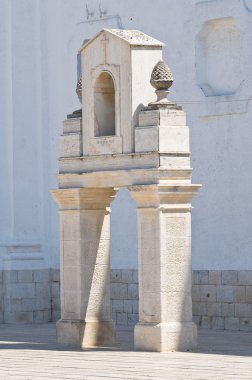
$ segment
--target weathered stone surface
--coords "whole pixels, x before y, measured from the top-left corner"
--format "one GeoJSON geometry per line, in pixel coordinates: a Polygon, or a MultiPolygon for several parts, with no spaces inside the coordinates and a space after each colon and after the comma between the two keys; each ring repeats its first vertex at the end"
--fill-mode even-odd
{"type": "MultiPolygon", "coordinates": [[[[47,283],[36,283],[35,286],[35,293],[36,297],[41,298],[46,298],[50,299],[51,295],[51,283],[49,282],[47,283]]],[[[59,296],[59,293],[56,295],[59,296]]]]}
{"type": "Polygon", "coordinates": [[[221,286],[217,286],[217,301],[222,302],[233,302],[234,298],[233,297],[233,288],[230,284],[230,286],[219,285],[221,286]]]}
{"type": "Polygon", "coordinates": [[[68,119],[63,121],[63,132],[64,134],[75,133],[80,133],[82,130],[82,119],[72,118],[73,119],[68,119]]]}
{"type": "Polygon", "coordinates": [[[51,316],[51,320],[54,322],[58,321],[60,318],[60,310],[53,309],[55,310],[52,310],[51,316]]]}
{"type": "Polygon", "coordinates": [[[243,331],[251,332],[252,330],[252,318],[240,318],[239,322],[240,330],[243,331]]]}
{"type": "Polygon", "coordinates": [[[128,287],[128,299],[132,300],[136,299],[134,300],[138,299],[138,285],[136,284],[129,284],[128,287]]]}
{"type": "MultiPolygon", "coordinates": [[[[207,296],[205,301],[200,301],[200,290],[203,285],[193,285],[192,289],[194,321],[201,326],[203,316],[208,317],[225,317],[225,329],[237,329],[237,317],[240,322],[238,329],[247,329],[249,332],[249,325],[245,324],[246,318],[250,321],[250,311],[245,305],[242,315],[245,315],[247,309],[248,315],[241,317],[235,316],[235,304],[251,304],[252,285],[242,286],[244,285],[226,285],[229,293],[230,291],[229,286],[232,286],[232,302],[220,302],[222,301],[212,302],[207,296]],[[226,322],[226,317],[231,319],[226,322]]],[[[29,297],[21,298],[15,298],[15,293],[10,293],[8,299],[5,295],[5,302],[4,307],[0,302],[0,317],[3,322],[3,310],[10,312],[22,312],[22,305],[29,305],[29,309],[35,313],[38,306],[41,307],[38,303],[34,302],[34,297],[29,297]]],[[[53,281],[50,286],[52,290],[51,313],[51,318],[53,321],[60,319],[59,281],[54,281],[59,279],[59,269],[51,269],[51,280],[53,281]]],[[[128,300],[128,293],[123,300],[116,300],[123,303],[118,312],[126,315],[119,317],[124,324],[128,325],[132,324],[132,320],[138,316],[138,300],[128,300]],[[129,315],[134,313],[135,317],[129,315]]],[[[138,278],[138,270],[127,270],[123,276],[125,284],[134,283],[138,278]]],[[[33,281],[33,271],[17,271],[17,282],[24,281],[27,285],[29,280],[33,281]]],[[[209,271],[209,285],[214,285],[212,282],[219,284],[219,280],[223,271],[209,271]]],[[[122,282],[122,274],[124,270],[119,270],[113,269],[111,272],[111,282],[122,282]]],[[[41,289],[41,294],[42,298],[47,295],[50,297],[47,283],[40,282],[35,284],[35,289],[41,289]]],[[[45,323],[48,319],[48,310],[44,310],[44,314],[41,310],[37,310],[38,316],[33,315],[33,322],[39,321],[43,322],[42,318],[46,318],[45,323]]],[[[0,299],[2,300],[5,293],[5,288],[0,286],[0,299]]],[[[193,274],[196,273],[196,283],[199,272],[194,270],[193,274]]],[[[9,272],[7,276],[11,276],[15,281],[16,275],[12,276],[9,272]]],[[[238,312],[241,312],[241,306],[238,306],[238,312]]],[[[114,319],[116,322],[116,314],[113,312],[114,319]]],[[[48,308],[48,302],[44,305],[48,308]]],[[[36,298],[38,293],[36,290],[36,298]]],[[[6,318],[9,316],[6,313],[6,318]]],[[[4,277],[2,271],[2,278],[4,277]]]]}
{"type": "Polygon", "coordinates": [[[20,284],[14,283],[7,283],[5,288],[6,290],[6,296],[12,298],[19,298],[35,297],[35,283],[18,283],[20,284]]]}
{"type": "Polygon", "coordinates": [[[197,270],[193,272],[194,274],[194,283],[195,285],[199,284],[203,285],[202,284],[208,285],[209,283],[209,272],[204,270],[202,271],[197,270]]]}
{"type": "Polygon", "coordinates": [[[119,313],[123,313],[124,309],[124,302],[125,302],[127,301],[119,300],[113,300],[112,303],[112,312],[117,313],[117,312],[119,313]]]}
{"type": "Polygon", "coordinates": [[[53,282],[60,282],[60,270],[58,269],[52,269],[51,272],[51,277],[53,282]]]}
{"type": "Polygon", "coordinates": [[[133,313],[133,301],[131,300],[124,300],[123,303],[123,311],[130,314],[133,313]]]}
{"type": "Polygon", "coordinates": [[[217,316],[221,316],[221,303],[213,302],[207,302],[206,305],[206,310],[207,308],[206,315],[212,317],[217,316]]]}
{"type": "Polygon", "coordinates": [[[194,323],[175,323],[161,323],[155,326],[155,328],[147,324],[137,324],[134,331],[135,339],[135,348],[153,351],[159,351],[163,352],[176,350],[177,351],[182,351],[187,350],[189,346],[191,347],[196,347],[197,337],[197,329],[194,323]]]}
{"type": "Polygon", "coordinates": [[[131,325],[135,325],[138,321],[138,314],[134,314],[135,313],[131,314],[128,314],[127,323],[127,324],[133,326],[131,325]]]}
{"type": "Polygon", "coordinates": [[[222,284],[227,285],[237,285],[238,283],[238,275],[237,271],[222,271],[221,276],[221,280],[222,284]]]}
{"type": "Polygon", "coordinates": [[[64,135],[60,136],[60,140],[59,151],[60,157],[72,157],[81,156],[82,154],[82,135],[79,133],[70,133],[72,134],[64,135]]]}
{"type": "Polygon", "coordinates": [[[52,319],[51,310],[47,310],[43,311],[37,311],[33,313],[34,322],[40,323],[43,322],[43,323],[52,321],[52,319]]]}
{"type": "Polygon", "coordinates": [[[133,282],[133,271],[130,269],[126,269],[122,271],[122,282],[125,283],[132,284],[133,282]]]}
{"type": "Polygon", "coordinates": [[[3,280],[5,284],[12,283],[16,283],[18,278],[18,272],[15,270],[5,270],[3,273],[3,280]]]}
{"type": "Polygon", "coordinates": [[[207,315],[207,306],[206,302],[193,302],[193,304],[192,311],[193,315],[198,316],[207,315]]]}
{"type": "Polygon", "coordinates": [[[223,330],[225,325],[224,324],[224,318],[222,317],[212,317],[212,328],[216,330],[223,330]]]}
{"type": "Polygon", "coordinates": [[[219,315],[226,317],[234,317],[235,313],[235,304],[233,303],[221,303],[221,314],[219,315]]]}
{"type": "Polygon", "coordinates": [[[46,297],[47,298],[43,298],[39,297],[41,298],[26,298],[22,300],[22,311],[38,311],[51,310],[51,302],[50,298],[46,297]]]}
{"type": "Polygon", "coordinates": [[[33,271],[31,270],[19,270],[17,275],[18,277],[18,282],[31,283],[33,282],[33,271]]]}
{"type": "Polygon", "coordinates": [[[52,282],[51,287],[51,293],[52,297],[55,297],[56,298],[60,296],[60,283],[58,282],[52,282]]]}
{"type": "Polygon", "coordinates": [[[203,317],[199,316],[193,315],[193,319],[192,317],[194,323],[198,326],[201,326],[201,318],[203,317]]]}
{"type": "Polygon", "coordinates": [[[215,302],[216,300],[216,286],[212,285],[202,285],[200,288],[200,293],[201,301],[209,300],[207,301],[211,302],[215,302]]]}
{"type": "Polygon", "coordinates": [[[211,271],[213,270],[209,271],[209,284],[212,285],[216,285],[221,284],[221,273],[222,275],[221,271],[211,271]]]}
{"type": "Polygon", "coordinates": [[[236,317],[240,317],[247,318],[245,317],[251,318],[252,316],[252,304],[242,304],[237,303],[236,305],[235,303],[235,315],[236,317]]]}
{"type": "Polygon", "coordinates": [[[128,318],[126,313],[117,313],[116,316],[116,323],[119,325],[127,325],[128,323],[128,318]]]}
{"type": "Polygon", "coordinates": [[[33,322],[33,312],[13,312],[5,311],[4,314],[4,322],[13,323],[29,323],[33,322]]]}
{"type": "Polygon", "coordinates": [[[46,322],[52,320],[52,314],[59,315],[59,311],[60,307],[59,302],[59,292],[57,291],[57,306],[55,302],[56,298],[51,298],[51,287],[59,289],[59,282],[51,282],[52,278],[59,279],[59,270],[49,269],[45,270],[10,270],[2,272],[2,278],[4,282],[0,284],[0,321],[7,323],[14,323],[19,321],[26,322],[46,322]],[[53,273],[57,273],[55,278],[53,273]]]}
{"type": "Polygon", "coordinates": [[[61,320],[56,323],[57,333],[57,339],[59,343],[85,347],[90,347],[107,345],[110,346],[114,345],[115,339],[115,335],[114,322],[110,321],[106,322],[90,322],[86,323],[78,321],[65,320],[61,320]]]}
{"type": "Polygon", "coordinates": [[[251,281],[252,277],[252,270],[241,270],[243,271],[238,271],[238,284],[241,285],[251,285],[252,279],[251,281]]]}
{"type": "Polygon", "coordinates": [[[201,296],[200,285],[192,285],[192,298],[193,302],[201,301],[201,296]]]}
{"type": "Polygon", "coordinates": [[[112,282],[111,287],[111,297],[114,299],[123,300],[128,298],[127,291],[127,284],[119,283],[118,284],[114,283],[114,285],[112,282]]]}
{"type": "Polygon", "coordinates": [[[225,320],[225,329],[228,330],[239,330],[240,326],[240,322],[239,318],[230,317],[226,317],[225,320]]]}
{"type": "Polygon", "coordinates": [[[134,269],[133,272],[133,283],[138,284],[139,281],[138,276],[138,271],[134,269]]]}
{"type": "Polygon", "coordinates": [[[139,310],[139,304],[138,300],[134,300],[130,301],[132,302],[132,307],[133,313],[138,314],[139,310]]]}
{"type": "Polygon", "coordinates": [[[252,286],[246,286],[245,291],[245,302],[248,303],[252,303],[252,286]]]}
{"type": "Polygon", "coordinates": [[[58,311],[56,312],[60,311],[60,298],[58,297],[53,297],[52,300],[52,312],[54,311],[58,311]]]}
{"type": "Polygon", "coordinates": [[[122,282],[122,272],[119,268],[118,270],[116,269],[112,269],[110,273],[110,279],[111,283],[122,282]]]}
{"type": "MultiPolygon", "coordinates": [[[[192,286],[193,313],[195,322],[201,326],[203,321],[203,326],[211,326],[208,328],[213,328],[213,319],[209,317],[225,317],[224,328],[233,330],[240,329],[240,324],[236,320],[241,321],[245,317],[235,317],[235,304],[251,304],[252,284],[251,286],[225,285],[217,286],[221,284],[221,276],[224,271],[209,271],[209,284],[200,284],[192,286]],[[207,295],[206,290],[209,289],[207,285],[214,285],[216,290],[216,296],[218,291],[218,298],[216,301],[212,301],[210,296],[201,298],[201,293],[207,295]],[[220,299],[230,300],[225,302],[221,302],[220,299]]],[[[199,283],[199,275],[200,271],[193,271],[193,283],[199,283]]],[[[138,302],[136,299],[133,304],[133,313],[138,314],[138,302]]],[[[127,317],[127,324],[129,324],[129,314],[127,317]]],[[[237,276],[232,277],[234,278],[238,278],[238,271],[236,271],[237,276]]],[[[214,286],[209,288],[214,292],[214,286]]],[[[128,314],[126,310],[124,307],[124,313],[128,314]]],[[[120,275],[125,270],[120,270],[120,275]]],[[[126,299],[126,305],[130,305],[126,299]]],[[[134,272],[137,278],[137,271],[134,272]]],[[[228,274],[225,278],[230,278],[228,274]]],[[[200,277],[205,276],[205,270],[204,274],[200,277]]],[[[126,316],[122,318],[125,320],[126,316]]]]}
{"type": "Polygon", "coordinates": [[[42,270],[38,270],[34,271],[33,275],[34,277],[34,282],[50,282],[51,278],[50,277],[50,273],[51,273],[50,269],[40,269],[42,270]]]}
{"type": "MultiPolygon", "coordinates": [[[[4,310],[1,311],[5,313],[5,316],[7,312],[18,312],[22,311],[22,299],[8,298],[4,300],[4,310]]],[[[8,320],[5,321],[8,322],[8,320]]]]}
{"type": "Polygon", "coordinates": [[[246,290],[245,286],[233,286],[233,299],[235,303],[240,303],[245,302],[246,294],[246,290]]]}
{"type": "Polygon", "coordinates": [[[210,317],[204,316],[203,315],[201,322],[201,327],[203,328],[210,329],[211,327],[211,321],[210,317]]]}

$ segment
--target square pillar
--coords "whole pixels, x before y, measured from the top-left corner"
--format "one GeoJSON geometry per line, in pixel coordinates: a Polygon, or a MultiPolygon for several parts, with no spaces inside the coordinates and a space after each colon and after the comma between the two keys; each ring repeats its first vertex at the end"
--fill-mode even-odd
{"type": "Polygon", "coordinates": [[[57,338],[59,343],[77,345],[82,347],[103,346],[112,346],[115,342],[115,324],[110,318],[110,270],[109,253],[110,231],[110,211],[108,207],[116,192],[111,188],[78,188],[76,189],[61,189],[52,191],[53,196],[59,205],[60,223],[61,278],[61,318],[57,323],[57,338]]]}
{"type": "Polygon", "coordinates": [[[191,201],[198,189],[197,185],[186,184],[177,186],[171,185],[146,185],[129,187],[132,198],[136,201],[138,222],[139,277],[139,322],[135,327],[134,334],[135,348],[144,350],[157,351],[169,351],[188,350],[194,348],[197,342],[197,329],[192,320],[191,279],[191,221],[190,217],[191,201]]]}

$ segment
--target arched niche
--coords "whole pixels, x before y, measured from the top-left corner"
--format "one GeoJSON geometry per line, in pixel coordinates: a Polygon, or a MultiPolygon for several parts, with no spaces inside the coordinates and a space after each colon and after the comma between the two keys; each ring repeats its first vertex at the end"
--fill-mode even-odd
{"type": "Polygon", "coordinates": [[[115,117],[115,88],[113,79],[111,75],[107,71],[103,71],[97,78],[95,82],[94,89],[94,137],[107,136],[115,136],[116,132],[115,117]]]}

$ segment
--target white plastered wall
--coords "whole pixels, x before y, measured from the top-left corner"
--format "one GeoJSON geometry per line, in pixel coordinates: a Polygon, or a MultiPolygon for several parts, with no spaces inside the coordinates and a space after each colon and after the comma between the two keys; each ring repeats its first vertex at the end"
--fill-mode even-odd
{"type": "MultiPolygon", "coordinates": [[[[107,13],[100,18],[99,0],[88,0],[85,5],[82,0],[1,0],[0,12],[3,16],[0,28],[0,122],[1,126],[0,153],[1,188],[0,193],[0,269],[59,267],[58,226],[57,209],[49,193],[49,189],[58,187],[54,176],[57,172],[58,141],[62,128],[62,121],[67,114],[80,107],[75,92],[77,76],[77,51],[84,39],[89,38],[104,27],[138,29],[166,43],[164,57],[172,70],[175,80],[170,96],[186,110],[190,134],[194,183],[202,183],[203,187],[194,203],[195,208],[192,213],[193,255],[193,269],[252,269],[252,242],[251,235],[252,195],[251,191],[252,179],[251,163],[252,159],[251,100],[252,76],[249,64],[252,60],[252,15],[250,1],[222,0],[207,1],[169,0],[157,0],[154,5],[152,0],[102,0],[101,9],[107,13]],[[231,95],[218,94],[206,97],[197,81],[196,62],[197,37],[206,21],[227,18],[233,18],[241,36],[234,41],[243,41],[238,47],[241,70],[241,82],[231,95]],[[94,14],[87,17],[86,4],[89,12],[94,14]]],[[[112,268],[136,268],[136,225],[134,208],[123,191],[112,207],[112,268]]],[[[216,68],[218,72],[225,70],[225,64],[218,65],[216,60],[216,68]]]]}

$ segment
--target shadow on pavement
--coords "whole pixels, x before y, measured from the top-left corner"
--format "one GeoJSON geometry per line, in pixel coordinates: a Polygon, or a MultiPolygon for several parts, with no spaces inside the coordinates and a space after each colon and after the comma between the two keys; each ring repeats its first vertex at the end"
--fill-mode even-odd
{"type": "MultiPolygon", "coordinates": [[[[133,330],[128,328],[117,328],[117,342],[116,347],[106,347],[88,348],[82,349],[75,346],[66,346],[57,344],[55,329],[55,323],[48,323],[46,324],[0,324],[0,349],[21,350],[41,350],[64,351],[74,351],[79,352],[92,351],[132,351],[134,346],[133,343],[133,330]]],[[[199,329],[198,340],[198,347],[193,352],[205,354],[243,356],[252,356],[252,332],[230,331],[216,331],[199,329]]]]}

